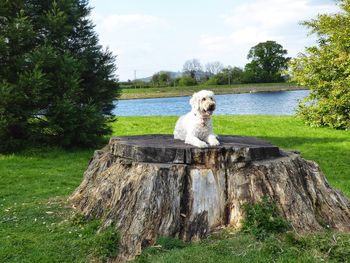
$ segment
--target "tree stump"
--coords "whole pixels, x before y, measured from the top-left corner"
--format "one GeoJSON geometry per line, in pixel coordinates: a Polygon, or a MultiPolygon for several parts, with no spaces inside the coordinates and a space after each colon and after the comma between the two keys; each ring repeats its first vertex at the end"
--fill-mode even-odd
{"type": "Polygon", "coordinates": [[[70,198],[75,208],[89,218],[101,218],[104,226],[114,225],[121,234],[119,259],[129,260],[140,254],[143,247],[153,244],[159,236],[169,236],[189,240],[199,239],[218,227],[229,225],[239,227],[243,216],[242,203],[260,201],[264,195],[274,200],[282,216],[289,221],[295,230],[300,232],[320,230],[325,227],[346,231],[350,231],[350,203],[342,193],[330,187],[316,162],[304,160],[298,153],[284,151],[269,143],[252,137],[228,136],[220,136],[220,146],[201,149],[185,144],[169,135],[145,135],[143,136],[113,137],[107,146],[95,152],[84,175],[83,181],[70,198]]]}

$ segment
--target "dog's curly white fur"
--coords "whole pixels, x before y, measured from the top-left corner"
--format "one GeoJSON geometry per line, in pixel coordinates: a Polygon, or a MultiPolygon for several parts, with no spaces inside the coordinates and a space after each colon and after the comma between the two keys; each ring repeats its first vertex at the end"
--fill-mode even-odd
{"type": "Polygon", "coordinates": [[[184,140],[185,143],[193,145],[197,147],[203,148],[208,146],[208,144],[211,146],[216,146],[220,144],[216,136],[213,132],[213,126],[212,122],[211,117],[216,106],[216,102],[212,91],[203,90],[196,93],[194,93],[190,100],[190,105],[192,106],[192,110],[188,113],[180,117],[177,122],[175,127],[174,134],[174,138],[177,139],[184,140]]]}

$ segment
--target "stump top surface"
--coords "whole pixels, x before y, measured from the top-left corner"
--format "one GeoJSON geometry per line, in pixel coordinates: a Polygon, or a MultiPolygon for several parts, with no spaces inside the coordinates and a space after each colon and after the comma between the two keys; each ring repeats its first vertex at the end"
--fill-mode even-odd
{"type": "Polygon", "coordinates": [[[234,152],[238,155],[242,155],[242,158],[248,160],[261,160],[281,156],[279,148],[266,141],[258,139],[254,137],[221,135],[219,138],[220,145],[218,146],[204,148],[200,148],[187,144],[180,140],[175,140],[172,135],[140,135],[138,136],[134,136],[112,137],[109,144],[111,148],[111,153],[117,156],[140,162],[174,163],[197,164],[205,163],[209,155],[223,155],[228,151],[234,152]]]}
{"type": "Polygon", "coordinates": [[[185,144],[184,141],[178,140],[173,138],[173,135],[167,135],[155,134],[153,135],[144,135],[130,136],[114,137],[110,140],[114,143],[134,146],[143,147],[167,148],[188,149],[197,149],[220,148],[240,148],[249,147],[247,148],[256,147],[275,147],[270,143],[266,141],[258,139],[254,137],[243,136],[239,136],[223,135],[218,136],[220,142],[220,146],[210,146],[206,148],[199,148],[189,144],[185,144]]]}

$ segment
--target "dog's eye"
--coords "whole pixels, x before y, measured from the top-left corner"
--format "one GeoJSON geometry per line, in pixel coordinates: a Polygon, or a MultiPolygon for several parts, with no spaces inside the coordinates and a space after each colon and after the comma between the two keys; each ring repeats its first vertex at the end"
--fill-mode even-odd
{"type": "Polygon", "coordinates": [[[202,98],[202,101],[205,101],[206,99],[207,98],[202,98]]]}

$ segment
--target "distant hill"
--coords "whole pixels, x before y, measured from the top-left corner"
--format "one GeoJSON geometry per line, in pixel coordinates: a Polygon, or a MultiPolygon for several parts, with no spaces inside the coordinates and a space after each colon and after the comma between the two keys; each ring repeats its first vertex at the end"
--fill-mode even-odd
{"type": "MultiPolygon", "coordinates": [[[[182,72],[178,71],[179,72],[166,71],[164,72],[168,72],[170,75],[170,76],[172,79],[177,78],[182,76],[182,72]]],[[[137,81],[150,82],[152,78],[152,76],[148,76],[150,77],[138,78],[137,81]]]]}
{"type": "Polygon", "coordinates": [[[152,76],[149,77],[139,78],[135,80],[137,81],[150,82],[152,77],[152,76]]]}
{"type": "Polygon", "coordinates": [[[181,77],[183,73],[179,71],[177,72],[169,72],[171,77],[172,78],[176,78],[181,77]]]}

